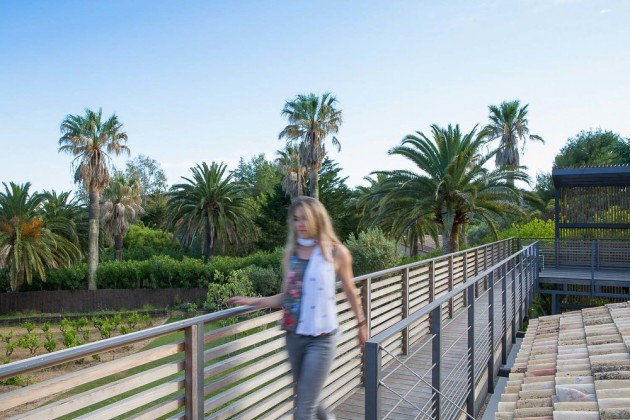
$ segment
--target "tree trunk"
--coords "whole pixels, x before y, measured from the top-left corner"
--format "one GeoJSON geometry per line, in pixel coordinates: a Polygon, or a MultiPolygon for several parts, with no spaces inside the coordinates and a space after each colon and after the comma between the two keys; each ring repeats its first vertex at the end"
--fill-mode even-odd
{"type": "Polygon", "coordinates": [[[419,241],[417,236],[416,235],[412,235],[410,247],[410,256],[417,257],[419,252],[419,241]]]}
{"type": "Polygon", "coordinates": [[[205,242],[206,248],[204,254],[204,262],[207,263],[212,256],[213,252],[214,242],[214,229],[211,228],[209,221],[206,220],[204,232],[205,236],[205,242]]]}
{"type": "Polygon", "coordinates": [[[89,190],[89,219],[88,242],[88,290],[97,290],[96,276],[99,260],[99,229],[100,207],[100,191],[94,188],[89,190]]]}
{"type": "Polygon", "coordinates": [[[451,239],[452,243],[451,248],[451,252],[458,252],[460,249],[460,231],[461,225],[457,223],[453,224],[453,229],[451,235],[451,239]]]}
{"type": "Polygon", "coordinates": [[[309,169],[309,195],[314,198],[319,200],[319,181],[318,172],[313,165],[309,169]]]}
{"type": "Polygon", "coordinates": [[[123,261],[123,236],[121,235],[115,235],[114,238],[115,258],[118,261],[123,261]]]}

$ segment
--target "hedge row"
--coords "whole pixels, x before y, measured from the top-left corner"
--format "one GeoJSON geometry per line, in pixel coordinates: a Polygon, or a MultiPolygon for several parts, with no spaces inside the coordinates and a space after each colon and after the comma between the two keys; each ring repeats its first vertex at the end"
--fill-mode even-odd
{"type": "MultiPolygon", "coordinates": [[[[282,251],[279,249],[271,253],[259,252],[243,257],[236,257],[216,256],[207,263],[200,259],[186,258],[178,260],[168,256],[154,256],[147,260],[108,261],[100,263],[97,273],[97,283],[99,288],[107,289],[142,288],[174,288],[207,287],[209,283],[214,282],[217,276],[226,275],[236,270],[254,266],[264,269],[271,269],[275,274],[281,265],[282,251]]],[[[87,265],[83,263],[66,269],[48,270],[46,282],[42,283],[38,278],[34,278],[32,285],[24,285],[21,291],[46,290],[78,290],[87,288],[87,265]]],[[[0,286],[3,290],[9,285],[6,276],[0,276],[0,286]]]]}

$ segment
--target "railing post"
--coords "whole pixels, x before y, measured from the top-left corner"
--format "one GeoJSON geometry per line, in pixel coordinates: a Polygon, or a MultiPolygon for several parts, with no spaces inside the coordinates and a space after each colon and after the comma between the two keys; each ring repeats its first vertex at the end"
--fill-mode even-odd
{"type": "Polygon", "coordinates": [[[434,418],[439,419],[440,417],[440,403],[441,381],[441,331],[442,311],[441,304],[431,311],[430,318],[430,332],[432,336],[432,404],[434,408],[434,418]]]}
{"type": "Polygon", "coordinates": [[[516,344],[516,317],[517,313],[516,306],[516,295],[517,291],[516,274],[516,259],[512,257],[511,262],[512,268],[511,272],[512,288],[512,292],[511,296],[512,300],[512,344],[516,344]]]}
{"type": "MultiPolygon", "coordinates": [[[[518,264],[519,274],[518,272],[520,294],[519,299],[519,305],[520,327],[524,326],[523,325],[524,319],[524,312],[526,309],[525,302],[526,304],[526,284],[523,280],[523,253],[520,253],[518,257],[518,264]]],[[[525,317],[527,314],[525,312],[525,317]]]]}
{"type": "MultiPolygon", "coordinates": [[[[468,268],[468,252],[464,250],[463,257],[464,255],[463,266],[463,273],[462,284],[465,284],[467,280],[468,268]]],[[[464,307],[468,305],[468,296],[467,292],[463,292],[464,303],[464,307]]]]}
{"type": "Polygon", "coordinates": [[[501,343],[502,346],[501,363],[503,365],[507,364],[507,302],[507,266],[509,263],[509,261],[503,265],[501,269],[502,304],[502,308],[501,312],[502,318],[503,331],[501,343]]]}
{"type": "Polygon", "coordinates": [[[380,382],[381,374],[380,351],[380,344],[366,341],[365,348],[365,420],[376,420],[380,418],[381,403],[380,398],[380,382]]]}
{"type": "MultiPolygon", "coordinates": [[[[363,311],[366,322],[367,335],[371,338],[371,278],[366,278],[363,282],[360,292],[363,311]]],[[[365,369],[366,365],[366,356],[364,353],[362,367],[363,371],[363,381],[366,382],[366,373],[365,369]]]]}
{"type": "Polygon", "coordinates": [[[593,296],[595,291],[595,272],[596,262],[597,244],[597,240],[593,240],[591,243],[591,296],[593,296]]]}
{"type": "Polygon", "coordinates": [[[204,326],[203,321],[185,328],[185,418],[193,420],[204,418],[204,326]]]}
{"type": "MultiPolygon", "coordinates": [[[[454,285],[454,281],[453,277],[454,273],[453,264],[453,256],[451,255],[449,256],[448,267],[448,290],[450,293],[453,289],[454,285]]],[[[448,305],[448,310],[449,318],[452,319],[454,315],[454,299],[450,297],[448,305]]]]}
{"type": "Polygon", "coordinates": [[[429,264],[429,303],[434,301],[435,297],[435,261],[431,261],[429,264]]]}
{"type": "MultiPolygon", "coordinates": [[[[409,300],[409,269],[408,267],[403,270],[402,277],[402,318],[404,319],[408,317],[410,313],[409,300]]],[[[402,354],[407,355],[409,351],[409,327],[406,327],[402,332],[402,354]]]]}
{"type": "Polygon", "coordinates": [[[489,334],[490,356],[487,364],[488,372],[488,393],[494,393],[494,323],[494,271],[490,271],[488,275],[488,301],[489,299],[488,310],[489,334]]]}
{"type": "Polygon", "coordinates": [[[467,413],[470,417],[474,418],[476,414],[475,411],[475,390],[476,386],[475,379],[475,283],[467,287],[466,292],[468,304],[468,343],[469,363],[468,368],[470,388],[467,398],[467,413]]]}
{"type": "Polygon", "coordinates": [[[362,306],[364,313],[367,328],[368,336],[369,338],[371,335],[371,278],[364,279],[364,281],[360,291],[361,297],[362,306]]]}

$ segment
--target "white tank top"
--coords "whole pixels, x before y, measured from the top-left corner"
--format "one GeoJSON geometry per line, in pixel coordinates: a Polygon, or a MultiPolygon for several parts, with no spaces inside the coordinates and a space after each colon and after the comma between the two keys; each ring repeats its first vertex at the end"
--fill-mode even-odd
{"type": "Polygon", "coordinates": [[[336,297],[336,276],[333,262],[326,260],[323,256],[319,246],[316,246],[312,253],[304,274],[301,302],[300,317],[296,330],[297,334],[312,336],[317,336],[331,333],[338,328],[336,297]]]}

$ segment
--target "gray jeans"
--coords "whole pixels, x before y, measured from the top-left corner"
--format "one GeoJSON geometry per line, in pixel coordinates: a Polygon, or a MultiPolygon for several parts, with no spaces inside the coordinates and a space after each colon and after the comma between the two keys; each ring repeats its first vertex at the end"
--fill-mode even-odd
{"type": "Polygon", "coordinates": [[[320,401],[320,396],[335,357],[337,339],[335,334],[317,337],[305,336],[287,332],[286,337],[287,349],[295,383],[296,401],[296,408],[294,418],[297,420],[328,419],[330,415],[326,409],[320,401]]]}

